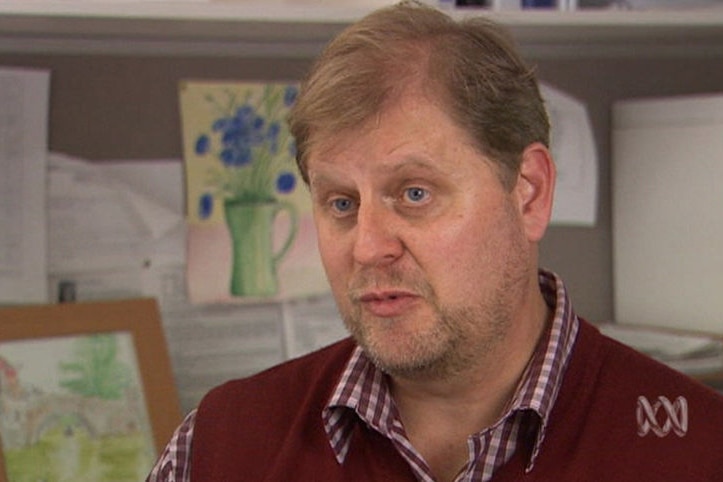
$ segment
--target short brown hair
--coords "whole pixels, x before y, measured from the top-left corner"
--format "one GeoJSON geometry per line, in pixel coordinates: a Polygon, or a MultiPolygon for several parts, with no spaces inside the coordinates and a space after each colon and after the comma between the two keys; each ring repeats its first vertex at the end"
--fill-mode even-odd
{"type": "Polygon", "coordinates": [[[408,85],[421,82],[429,86],[439,98],[440,104],[457,124],[470,134],[478,149],[499,165],[503,182],[509,186],[519,171],[520,155],[526,146],[537,141],[549,146],[549,122],[533,70],[523,62],[510,36],[501,26],[480,16],[456,21],[442,12],[414,1],[403,1],[398,4],[375,11],[347,28],[327,46],[315,63],[301,87],[299,95],[289,117],[290,128],[297,142],[297,162],[302,176],[308,182],[306,163],[311,143],[359,125],[381,112],[386,102],[393,101],[408,85]]]}

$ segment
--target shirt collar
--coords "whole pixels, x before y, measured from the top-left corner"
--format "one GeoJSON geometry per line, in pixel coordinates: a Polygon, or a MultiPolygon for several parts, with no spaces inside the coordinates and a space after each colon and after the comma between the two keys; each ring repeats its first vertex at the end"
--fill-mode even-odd
{"type": "Polygon", "coordinates": [[[550,414],[558,395],[579,327],[579,321],[573,310],[564,284],[558,276],[551,272],[540,270],[539,275],[540,289],[548,305],[554,310],[553,319],[546,334],[541,339],[510,405],[509,413],[529,409],[538,415],[540,423],[534,445],[528,462],[527,471],[531,470],[544,439],[550,414]]]}
{"type": "MultiPolygon", "coordinates": [[[[529,472],[543,443],[548,420],[558,394],[579,326],[579,322],[573,310],[565,287],[561,279],[552,272],[540,270],[539,275],[540,288],[547,303],[555,312],[548,331],[542,338],[535,351],[504,417],[528,410],[537,414],[539,421],[536,437],[527,466],[529,472]]],[[[351,432],[355,422],[352,412],[368,425],[387,437],[399,422],[394,410],[395,406],[391,397],[385,375],[370,361],[361,348],[356,346],[322,414],[324,427],[337,460],[342,464],[350,448],[351,432]]]]}

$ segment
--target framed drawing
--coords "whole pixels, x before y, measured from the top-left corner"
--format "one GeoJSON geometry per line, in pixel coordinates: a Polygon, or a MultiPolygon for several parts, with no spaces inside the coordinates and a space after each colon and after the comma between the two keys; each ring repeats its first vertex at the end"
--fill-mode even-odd
{"type": "Polygon", "coordinates": [[[157,305],[152,299],[9,307],[0,310],[0,482],[26,482],[43,480],[83,482],[138,482],[143,480],[181,419],[180,409],[157,305]]]}

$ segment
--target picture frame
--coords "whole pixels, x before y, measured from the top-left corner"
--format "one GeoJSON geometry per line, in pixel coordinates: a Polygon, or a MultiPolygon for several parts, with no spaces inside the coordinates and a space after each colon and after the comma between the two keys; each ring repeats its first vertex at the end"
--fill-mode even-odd
{"type": "Polygon", "coordinates": [[[181,420],[181,412],[158,307],[154,299],[127,300],[0,307],[0,482],[11,482],[29,480],[120,481],[143,480],[181,420]],[[64,475],[53,472],[62,470],[64,475]]]}

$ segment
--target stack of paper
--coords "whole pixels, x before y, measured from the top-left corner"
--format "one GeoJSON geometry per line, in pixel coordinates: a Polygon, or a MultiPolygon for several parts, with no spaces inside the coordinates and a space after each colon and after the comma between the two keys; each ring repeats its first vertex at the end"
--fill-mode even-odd
{"type": "Polygon", "coordinates": [[[609,323],[600,326],[601,332],[606,335],[638,350],[682,372],[693,375],[714,372],[723,372],[723,340],[714,337],[696,334],[683,333],[669,330],[636,325],[632,326],[609,323]]]}

